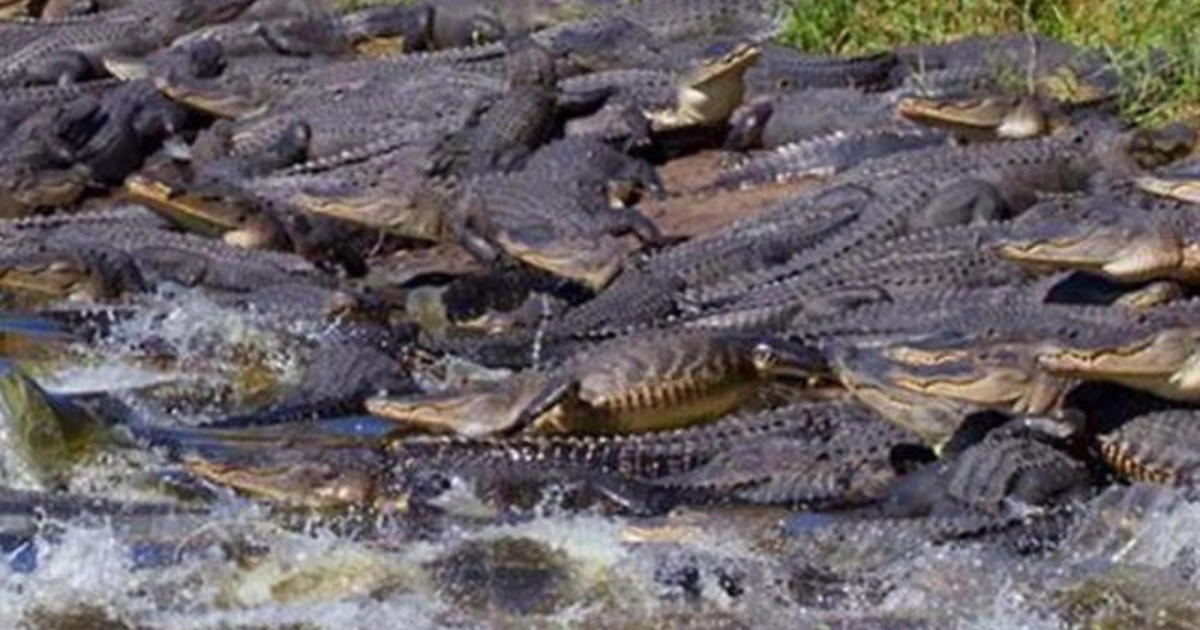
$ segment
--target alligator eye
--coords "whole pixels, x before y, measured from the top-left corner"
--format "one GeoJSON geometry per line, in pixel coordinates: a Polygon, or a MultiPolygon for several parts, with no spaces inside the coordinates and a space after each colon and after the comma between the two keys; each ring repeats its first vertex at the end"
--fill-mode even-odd
{"type": "Polygon", "coordinates": [[[768,343],[759,343],[754,348],[752,352],[752,361],[756,368],[760,370],[766,369],[776,365],[778,358],[773,348],[768,343]]]}
{"type": "Polygon", "coordinates": [[[779,90],[790,90],[793,86],[791,79],[787,78],[781,78],[776,81],[776,88],[779,90]]]}

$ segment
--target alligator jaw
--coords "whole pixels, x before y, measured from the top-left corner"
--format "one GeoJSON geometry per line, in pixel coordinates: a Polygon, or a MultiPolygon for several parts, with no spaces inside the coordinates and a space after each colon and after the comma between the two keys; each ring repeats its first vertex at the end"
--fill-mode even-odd
{"type": "Polygon", "coordinates": [[[1093,271],[1120,281],[1138,281],[1165,278],[1186,279],[1200,274],[1200,254],[1195,246],[1184,246],[1167,234],[1143,232],[1131,234],[1126,230],[1098,228],[1078,237],[1069,236],[1058,238],[1032,239],[1022,242],[1019,238],[1002,241],[996,249],[997,254],[1005,259],[1039,268],[1065,268],[1093,271]]]}
{"type": "Polygon", "coordinates": [[[1135,180],[1138,187],[1145,191],[1156,195],[1173,198],[1181,201],[1200,204],[1200,179],[1169,179],[1150,176],[1143,176],[1135,180]]]}
{"type": "Polygon", "coordinates": [[[678,88],[675,105],[672,109],[647,113],[653,131],[660,132],[694,126],[718,125],[725,122],[742,101],[745,92],[744,73],[761,56],[761,48],[752,44],[741,44],[729,53],[715,60],[708,60],[681,82],[678,88]]]}

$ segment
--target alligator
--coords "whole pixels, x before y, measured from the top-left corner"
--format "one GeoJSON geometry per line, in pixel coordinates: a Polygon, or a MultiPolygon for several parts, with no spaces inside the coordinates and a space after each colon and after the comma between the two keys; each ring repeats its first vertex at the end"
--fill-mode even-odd
{"type": "Polygon", "coordinates": [[[528,429],[545,432],[613,433],[662,429],[710,420],[755,398],[759,385],[777,377],[806,376],[822,371],[820,357],[802,347],[760,337],[695,330],[644,333],[597,346],[549,372],[525,371],[503,382],[461,393],[436,394],[408,399],[382,398],[368,402],[368,410],[410,425],[470,435],[520,432],[528,429]]]}
{"type": "Polygon", "coordinates": [[[674,107],[670,109],[646,112],[652,132],[659,133],[689,127],[718,125],[724,123],[741,102],[744,95],[744,73],[758,60],[761,50],[759,46],[751,44],[739,44],[731,50],[716,57],[701,60],[691,73],[680,80],[676,93],[674,107]]]}
{"type": "Polygon", "coordinates": [[[231,203],[227,197],[177,189],[162,181],[150,178],[142,174],[135,174],[127,178],[123,185],[123,192],[129,199],[155,211],[174,224],[186,230],[206,236],[220,238],[228,243],[252,249],[282,249],[288,244],[278,225],[267,217],[235,201],[231,203]]]}
{"type": "MultiPolygon", "coordinates": [[[[828,56],[803,53],[790,46],[761,42],[759,60],[745,72],[744,80],[748,92],[757,96],[831,88],[855,88],[865,91],[879,91],[891,88],[891,77],[899,60],[891,50],[852,56],[828,56]]],[[[662,47],[661,54],[665,63],[704,57],[706,52],[732,46],[737,41],[730,38],[705,38],[680,42],[662,47]]]]}
{"type": "Polygon", "coordinates": [[[480,75],[479,81],[502,79],[505,47],[500,44],[427,53],[415,53],[380,59],[331,59],[325,56],[302,57],[274,54],[259,54],[240,56],[228,56],[218,41],[202,39],[163,52],[161,56],[140,63],[127,60],[114,60],[109,65],[109,71],[126,78],[149,78],[170,98],[212,115],[229,118],[266,111],[274,104],[313,104],[332,94],[351,92],[371,84],[389,84],[397,77],[418,77],[434,71],[472,72],[480,75]]]}
{"type": "Polygon", "coordinates": [[[631,231],[646,243],[658,243],[663,239],[656,226],[636,210],[620,204],[615,207],[610,206],[611,184],[654,185],[640,181],[653,173],[622,170],[637,167],[638,162],[614,153],[609,160],[605,154],[612,150],[599,143],[588,155],[586,144],[581,144],[584,154],[579,164],[563,171],[558,163],[546,168],[537,165],[516,175],[484,177],[466,184],[451,218],[453,229],[469,250],[482,260],[495,260],[499,250],[522,262],[578,282],[594,290],[602,289],[617,274],[631,247],[615,237],[631,231]],[[598,170],[585,177],[568,178],[570,170],[608,161],[608,172],[598,170]]]}
{"type": "Polygon", "coordinates": [[[928,352],[928,365],[905,365],[889,357],[885,348],[857,347],[850,342],[826,351],[838,381],[854,398],[894,424],[918,435],[925,444],[938,451],[943,450],[974,415],[990,408],[968,398],[988,397],[990,403],[999,397],[1010,401],[1013,395],[1025,396],[1029,379],[1019,370],[996,369],[991,366],[980,366],[969,358],[959,358],[950,353],[944,359],[928,352]]]}
{"type": "Polygon", "coordinates": [[[805,177],[828,177],[847,170],[865,161],[907,151],[949,144],[949,136],[939,131],[915,126],[890,124],[859,130],[841,130],[782,145],[770,150],[753,154],[718,173],[712,185],[723,188],[734,188],[773,183],[781,183],[805,177]]]}
{"type": "Polygon", "coordinates": [[[971,139],[990,136],[1000,139],[1021,139],[1034,137],[1057,131],[1066,125],[1065,113],[1057,111],[1052,103],[1033,97],[986,97],[963,99],[934,99],[915,97],[902,98],[897,104],[897,112],[904,117],[924,123],[969,130],[971,139]]]}
{"type": "Polygon", "coordinates": [[[370,295],[345,289],[338,289],[302,282],[293,282],[286,284],[281,283],[256,288],[248,292],[210,292],[211,299],[218,305],[248,311],[274,322],[292,325],[305,322],[341,322],[350,325],[387,323],[387,305],[370,295]]]}
{"type": "Polygon", "coordinates": [[[37,32],[36,38],[26,44],[13,46],[0,61],[0,85],[16,85],[81,80],[95,75],[100,64],[98,57],[104,54],[117,52],[133,55],[149,52],[165,44],[178,35],[200,26],[236,18],[254,0],[220,0],[216,2],[193,0],[171,0],[167,2],[141,2],[80,21],[68,18],[64,22],[32,23],[21,27],[37,32]]]}
{"type": "Polygon", "coordinates": [[[1118,193],[1100,195],[1070,202],[1066,207],[1050,207],[1000,233],[990,244],[1001,257],[1035,269],[1064,269],[1083,270],[1123,282],[1164,279],[1193,283],[1200,277],[1200,264],[1196,259],[1196,234],[1200,234],[1200,226],[1193,218],[1193,210],[1183,203],[1160,201],[1148,204],[1118,193]]]}
{"type": "Polygon", "coordinates": [[[467,358],[489,366],[517,369],[529,367],[538,359],[552,364],[564,360],[575,352],[589,347],[600,341],[631,331],[649,327],[646,323],[665,319],[675,312],[674,295],[682,286],[648,276],[635,267],[628,266],[598,296],[567,310],[559,316],[545,319],[539,309],[539,322],[536,328],[517,328],[498,335],[481,336],[448,334],[443,337],[423,340],[430,349],[467,358]],[[539,350],[536,357],[529,349],[536,345],[539,350]]]}
{"type": "Polygon", "coordinates": [[[43,247],[49,251],[73,251],[86,255],[115,251],[129,256],[142,276],[151,282],[165,280],[188,286],[198,285],[232,291],[250,291],[268,284],[285,284],[296,280],[324,284],[328,283],[315,267],[297,256],[272,252],[253,252],[201,237],[176,233],[152,227],[126,224],[76,225],[69,224],[44,231],[33,238],[27,237],[18,242],[4,244],[4,249],[12,249],[18,252],[43,247]]]}
{"type": "Polygon", "coordinates": [[[68,102],[41,110],[28,118],[6,139],[6,158],[0,162],[5,190],[3,205],[9,215],[24,214],[42,207],[68,204],[82,195],[89,184],[110,184],[118,181],[141,164],[143,158],[164,139],[183,131],[187,123],[186,113],[161,97],[147,83],[133,82],[112,88],[96,98],[86,93],[68,102]]]}
{"type": "Polygon", "coordinates": [[[4,154],[0,161],[0,212],[9,217],[28,215],[38,208],[70,204],[81,196],[90,179],[86,166],[74,162],[77,144],[93,135],[98,126],[94,115],[99,106],[93,101],[80,101],[77,107],[64,106],[44,109],[35,113],[22,123],[3,142],[4,154]]]}
{"type": "Polygon", "coordinates": [[[545,313],[550,316],[556,315],[568,302],[579,303],[587,294],[572,284],[545,272],[518,268],[509,269],[501,268],[458,276],[443,287],[421,287],[410,292],[407,297],[407,308],[426,335],[447,334],[447,327],[452,326],[457,330],[481,330],[491,335],[516,327],[536,328],[545,313]]]}
{"type": "Polygon", "coordinates": [[[1084,465],[1044,439],[1019,433],[1013,435],[1002,427],[990,433],[978,443],[964,449],[955,456],[899,480],[877,509],[880,514],[895,517],[915,517],[963,512],[999,515],[1017,509],[1041,506],[1074,498],[1087,498],[1094,481],[1084,465]]]}
{"type": "Polygon", "coordinates": [[[1150,193],[1172,198],[1194,204],[1200,204],[1200,186],[1195,178],[1146,176],[1137,179],[1138,186],[1150,193]]]}
{"type": "MultiPolygon", "coordinates": [[[[537,488],[525,487],[521,495],[550,484],[591,484],[617,496],[628,512],[653,513],[681,504],[741,503],[831,507],[862,503],[900,474],[932,458],[910,435],[882,423],[867,410],[850,402],[798,403],[764,412],[729,416],[709,424],[638,435],[600,436],[521,435],[508,437],[401,436],[388,438],[380,454],[333,445],[316,452],[284,449],[220,458],[200,453],[184,455],[192,471],[202,477],[277,501],[318,501],[322,507],[370,508],[397,503],[397,497],[415,505],[446,505],[445,493],[465,480],[476,486],[537,481],[537,488]],[[358,452],[361,461],[340,471],[339,462],[358,452]],[[330,492],[329,487],[356,488],[354,492],[330,492]]],[[[236,431],[212,436],[237,442],[236,431]]]]}
{"type": "Polygon", "coordinates": [[[731,121],[732,130],[726,140],[726,148],[737,150],[764,148],[770,149],[844,130],[866,129],[905,123],[896,114],[896,96],[890,93],[866,93],[856,88],[844,87],[832,87],[754,96],[733,114],[731,121]]]}
{"type": "Polygon", "coordinates": [[[467,126],[460,131],[449,135],[434,151],[431,173],[461,177],[518,170],[525,159],[554,133],[558,118],[554,61],[549,51],[534,43],[528,43],[509,51],[505,58],[506,74],[509,85],[508,91],[496,101],[476,107],[467,126]]]}
{"type": "MultiPolygon", "coordinates": [[[[503,40],[509,33],[507,26],[502,20],[498,10],[500,6],[491,6],[487,3],[476,0],[451,0],[447,2],[428,2],[420,4],[418,8],[429,12],[430,22],[428,43],[431,48],[442,49],[482,45],[503,40]]],[[[514,35],[520,31],[514,28],[514,35]]]]}
{"type": "Polygon", "coordinates": [[[340,165],[357,163],[393,148],[409,145],[432,145],[441,135],[451,133],[469,122],[472,108],[477,100],[491,97],[502,89],[502,83],[453,72],[432,72],[387,84],[373,83],[342,94],[331,92],[329,97],[276,107],[257,115],[245,116],[235,123],[215,125],[193,148],[193,154],[203,150],[201,163],[194,165],[198,178],[235,180],[277,174],[301,174],[327,171],[340,165]],[[288,167],[295,167],[287,173],[276,173],[288,167]]]}
{"type": "Polygon", "coordinates": [[[84,95],[99,96],[121,83],[114,79],[102,79],[78,84],[9,88],[0,90],[0,131],[7,135],[13,131],[23,122],[35,113],[45,108],[64,105],[84,95]]]}
{"type": "MultiPolygon", "coordinates": [[[[987,137],[1024,138],[1036,136],[1064,125],[1068,120],[1066,108],[1058,106],[1058,101],[1070,101],[1069,95],[1062,98],[1003,89],[994,82],[998,70],[986,65],[977,65],[948,56],[942,63],[952,64],[952,68],[935,70],[876,84],[881,90],[871,91],[836,85],[796,91],[763,90],[735,115],[734,130],[727,141],[729,148],[743,150],[758,147],[772,148],[834,132],[891,125],[910,119],[937,123],[968,139],[976,140],[987,137]]],[[[1070,113],[1077,118],[1094,109],[1090,99],[1070,113]]],[[[896,74],[903,74],[905,65],[894,63],[896,74]]]]}
{"type": "MultiPolygon", "coordinates": [[[[402,6],[380,6],[349,13],[298,15],[259,20],[243,20],[194,30],[170,42],[170,49],[185,48],[206,40],[218,43],[228,57],[269,54],[293,56],[354,57],[360,54],[390,54],[425,46],[428,42],[431,17],[428,10],[402,6]]],[[[104,63],[128,67],[130,60],[108,55],[104,63]]]]}
{"type": "Polygon", "coordinates": [[[5,292],[29,297],[35,301],[42,299],[68,299],[90,301],[101,301],[120,297],[128,293],[146,291],[147,284],[131,258],[124,254],[99,247],[82,251],[68,246],[48,247],[42,243],[19,243],[14,246],[3,246],[4,253],[0,256],[0,286],[5,292]]]}
{"type": "MultiPolygon", "coordinates": [[[[1138,178],[1136,182],[1139,188],[1149,193],[1193,204],[1200,203],[1200,160],[1194,159],[1189,159],[1155,173],[1138,178]]],[[[1185,136],[1183,144],[1187,146],[1189,150],[1195,145],[1195,131],[1188,130],[1184,132],[1185,136]],[[1191,143],[1187,142],[1186,132],[1191,131],[1191,143]]]]}
{"type": "Polygon", "coordinates": [[[1084,103],[1102,100],[1115,93],[1118,80],[1116,70],[1100,53],[1078,49],[1048,37],[1034,34],[1017,33],[991,36],[971,36],[940,44],[921,44],[900,47],[895,51],[901,62],[901,74],[915,85],[956,83],[965,87],[977,87],[981,81],[1005,91],[1020,91],[1049,97],[1063,102],[1084,103]]]}
{"type": "Polygon", "coordinates": [[[684,130],[695,130],[722,126],[742,100],[745,89],[744,75],[757,59],[760,46],[740,42],[718,47],[716,53],[688,60],[689,72],[676,72],[676,64],[663,67],[616,69],[581,75],[561,82],[559,103],[571,111],[588,112],[598,101],[604,106],[591,114],[568,121],[566,134],[600,137],[607,141],[622,141],[629,147],[649,142],[651,134],[670,136],[684,130]]]}
{"type": "Polygon", "coordinates": [[[1175,409],[1151,413],[1133,418],[1116,429],[1097,436],[1098,448],[1102,457],[1120,477],[1131,480],[1194,488],[1200,480],[1196,478],[1200,441],[1197,435],[1194,410],[1175,409]]]}
{"type": "Polygon", "coordinates": [[[142,207],[131,205],[119,205],[114,207],[97,210],[82,210],[77,212],[48,214],[0,220],[0,239],[36,238],[44,232],[68,225],[97,225],[120,224],[135,225],[150,228],[163,228],[168,225],[153,213],[142,207]]]}
{"type": "MultiPolygon", "coordinates": [[[[817,193],[818,197],[835,187],[866,188],[867,200],[854,210],[855,218],[784,263],[740,273],[716,283],[691,289],[691,298],[700,304],[733,298],[750,289],[773,285],[850,252],[870,241],[884,240],[921,228],[997,219],[1018,214],[1034,202],[1038,191],[1085,190],[1098,173],[1122,173],[1137,169],[1121,151],[1112,147],[1114,130],[1104,121],[1094,121],[1058,135],[1032,140],[957,148],[937,148],[906,152],[865,164],[844,174],[817,193]]],[[[791,216],[812,204],[803,199],[786,203],[749,223],[768,224],[782,219],[796,221],[791,216]]]]}
{"type": "MultiPolygon", "coordinates": [[[[1015,265],[1008,265],[978,245],[1001,228],[997,224],[920,230],[909,236],[871,244],[824,267],[810,270],[790,281],[718,306],[696,305],[678,296],[685,284],[666,275],[691,273],[693,277],[719,277],[722,268],[735,270],[745,255],[764,256],[768,251],[765,247],[749,252],[739,251],[747,246],[729,237],[730,248],[722,249],[729,232],[711,239],[682,244],[655,256],[641,264],[629,264],[607,289],[591,300],[569,310],[536,331],[514,330],[499,336],[450,340],[433,347],[491,365],[522,367],[528,365],[528,353],[523,351],[537,339],[546,358],[555,359],[599,340],[647,328],[681,326],[751,329],[764,331],[801,330],[809,320],[838,317],[871,302],[903,300],[956,289],[1028,285],[1033,277],[1015,265]],[[712,252],[711,260],[699,256],[706,250],[712,252]],[[693,251],[696,255],[695,263],[688,263],[693,251]]],[[[843,212],[825,217],[833,227],[853,216],[843,212]]],[[[821,219],[816,211],[805,220],[821,219]]],[[[796,248],[808,245],[798,237],[796,248]]]]}
{"type": "Polygon", "coordinates": [[[993,410],[1009,413],[1062,416],[1064,398],[1074,383],[1070,380],[1049,375],[1040,370],[1036,362],[1036,345],[1020,340],[982,341],[967,336],[960,341],[946,343],[939,340],[912,343],[896,342],[881,348],[844,348],[836,353],[838,369],[844,383],[855,392],[866,392],[861,398],[892,420],[923,435],[934,445],[940,445],[961,428],[953,422],[975,412],[993,410]],[[951,417],[951,424],[941,424],[939,416],[927,410],[964,409],[958,419],[951,417]],[[936,422],[922,422],[927,416],[936,422]]]}
{"type": "Polygon", "coordinates": [[[861,249],[781,284],[750,293],[735,301],[715,308],[693,308],[685,302],[680,305],[684,311],[675,322],[689,326],[751,328],[780,331],[790,328],[801,328],[806,320],[829,318],[871,302],[904,300],[947,290],[965,290],[1007,286],[1016,287],[1030,284],[1034,277],[1016,265],[1007,264],[979,244],[1003,228],[996,223],[978,226],[961,226],[921,230],[902,237],[865,245],[861,249]]]}
{"type": "Polygon", "coordinates": [[[1192,299],[1138,312],[1136,317],[1130,317],[1123,328],[1096,331],[1087,336],[1048,339],[1038,347],[1037,362],[1040,369],[1055,375],[1116,383],[1172,400],[1193,401],[1197,399],[1195,362],[1192,356],[1196,343],[1196,306],[1192,299]]]}
{"type": "Polygon", "coordinates": [[[256,167],[252,162],[234,170],[241,173],[247,168],[259,176],[299,162],[292,173],[313,172],[359,161],[405,142],[425,141],[456,129],[467,122],[469,109],[478,100],[491,97],[505,89],[503,81],[452,70],[435,69],[410,75],[399,80],[332,83],[324,86],[323,92],[292,100],[247,116],[235,123],[219,122],[193,146],[194,157],[208,162],[230,156],[249,162],[263,152],[266,164],[256,167]],[[296,148],[286,152],[287,158],[274,156],[281,142],[294,133],[297,126],[303,126],[307,135],[296,148]]]}
{"type": "MultiPolygon", "coordinates": [[[[773,437],[768,443],[749,441],[730,445],[707,461],[691,470],[654,479],[650,485],[671,490],[675,496],[691,497],[700,489],[719,498],[720,502],[783,505],[793,508],[821,509],[842,508],[870,502],[879,498],[896,479],[933,459],[933,454],[921,445],[919,437],[901,428],[865,414],[863,421],[849,422],[850,418],[839,422],[838,429],[822,444],[811,439],[797,440],[788,436],[773,437]]],[[[791,406],[765,414],[790,414],[797,406],[791,406]]],[[[816,403],[816,405],[837,407],[845,403],[816,403]]],[[[800,409],[815,403],[799,403],[800,409]]]]}
{"type": "Polygon", "coordinates": [[[999,431],[955,455],[903,477],[892,484],[877,502],[845,511],[797,514],[783,522],[784,533],[802,540],[835,538],[860,540],[879,533],[910,545],[921,539],[939,544],[982,540],[1000,542],[1018,554],[1035,553],[1054,548],[1067,537],[1080,516],[1079,502],[1094,493],[1094,481],[1084,465],[1039,437],[999,431]]]}
{"type": "MultiPolygon", "coordinates": [[[[73,152],[74,162],[85,165],[93,181],[105,185],[119,184],[130,173],[140,167],[144,159],[166,139],[179,136],[189,124],[186,112],[160,95],[147,81],[132,81],[106,92],[100,100],[95,115],[97,127],[94,133],[73,152]]],[[[67,107],[79,107],[78,101],[67,107]]]]}
{"type": "MultiPolygon", "coordinates": [[[[1191,355],[1195,345],[1196,304],[1189,299],[1149,309],[1108,306],[1045,304],[1023,297],[986,305],[931,308],[921,314],[927,325],[938,334],[924,334],[903,319],[893,323],[883,322],[861,340],[879,339],[871,344],[885,346],[869,353],[855,331],[862,328],[860,313],[854,313],[844,322],[807,322],[792,333],[801,344],[813,337],[849,347],[850,356],[862,359],[877,381],[888,382],[892,369],[905,362],[929,375],[906,375],[924,391],[932,391],[940,373],[972,383],[987,383],[979,377],[979,360],[1016,361],[1015,382],[1026,382],[1033,388],[1028,396],[1018,400],[1054,401],[1057,379],[1085,379],[1116,383],[1174,400],[1192,401],[1196,398],[1191,355]],[[879,336],[882,331],[908,331],[908,339],[894,333],[879,336]]],[[[864,308],[861,316],[869,319],[880,317],[864,308]]],[[[883,309],[879,312],[896,315],[896,309],[883,309]]]]}
{"type": "MultiPolygon", "coordinates": [[[[580,7],[575,3],[562,3],[500,2],[492,0],[452,0],[448,2],[426,3],[433,11],[432,45],[438,48],[476,46],[529,34],[537,35],[542,43],[562,47],[594,46],[600,40],[618,48],[614,35],[624,37],[618,41],[642,44],[651,41],[656,45],[719,36],[766,40],[781,26],[783,14],[780,4],[772,1],[736,2],[721,0],[657,3],[650,5],[608,2],[601,6],[580,7]],[[641,40],[627,39],[630,32],[637,33],[641,40]]],[[[627,51],[613,51],[624,56],[627,51]]]]}

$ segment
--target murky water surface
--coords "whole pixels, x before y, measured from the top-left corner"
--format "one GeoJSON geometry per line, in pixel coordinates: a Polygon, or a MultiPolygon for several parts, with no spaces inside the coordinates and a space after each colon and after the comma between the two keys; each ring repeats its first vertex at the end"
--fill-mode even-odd
{"type": "MultiPolygon", "coordinates": [[[[171,509],[93,510],[83,516],[64,509],[27,514],[0,501],[0,627],[41,628],[290,628],[342,630],[388,627],[535,628],[1200,628],[1200,505],[1172,490],[1139,486],[1110,489],[1088,505],[1072,537],[1059,549],[1025,557],[991,543],[934,544],[880,525],[834,536],[814,531],[788,538],[779,533],[784,511],[735,509],[679,512],[661,519],[622,519],[594,513],[565,513],[549,495],[536,516],[502,524],[463,517],[419,532],[402,519],[328,518],[282,514],[221,490],[212,501],[180,501],[181,489],[169,483],[176,466],[162,450],[90,443],[62,455],[68,463],[47,471],[18,432],[12,404],[6,409],[0,479],[6,487],[35,492],[52,488],[128,502],[172,502],[171,509]]],[[[197,424],[252,405],[297,381],[304,366],[298,346],[330,331],[280,328],[279,323],[218,307],[187,291],[121,324],[98,345],[68,348],[69,360],[42,361],[28,367],[48,390],[73,393],[115,389],[146,421],[164,426],[197,424]]]]}

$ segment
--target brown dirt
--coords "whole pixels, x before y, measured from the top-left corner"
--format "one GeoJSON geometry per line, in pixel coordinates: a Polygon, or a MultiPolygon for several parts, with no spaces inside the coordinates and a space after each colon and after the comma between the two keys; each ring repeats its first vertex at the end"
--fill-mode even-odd
{"type": "Polygon", "coordinates": [[[668,195],[662,199],[645,198],[638,206],[643,213],[657,224],[662,232],[669,236],[688,237],[712,233],[735,220],[760,214],[774,203],[813,187],[818,180],[814,179],[760,186],[744,190],[704,190],[720,171],[720,162],[728,154],[721,151],[705,151],[670,161],[658,169],[668,195]]]}

